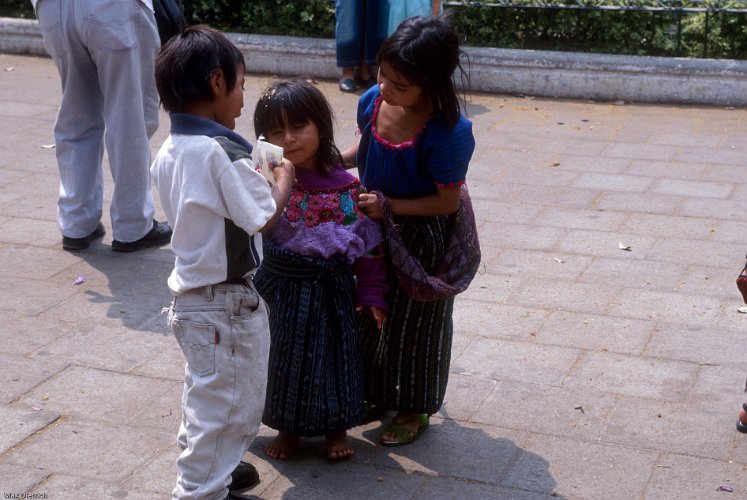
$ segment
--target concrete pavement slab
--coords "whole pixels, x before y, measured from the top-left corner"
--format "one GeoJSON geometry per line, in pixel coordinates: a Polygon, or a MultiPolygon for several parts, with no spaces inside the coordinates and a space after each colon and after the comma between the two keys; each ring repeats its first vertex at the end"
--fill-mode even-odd
{"type": "MultiPolygon", "coordinates": [[[[580,276],[580,280],[586,283],[613,284],[617,287],[637,288],[670,291],[675,289],[682,283],[686,276],[689,268],[687,265],[634,259],[635,258],[612,258],[600,257],[592,261],[580,276]]],[[[624,238],[625,244],[630,243],[636,244],[634,239],[624,238]]],[[[617,252],[618,256],[622,252],[617,252]]],[[[566,262],[571,262],[569,258],[566,262]]]]}
{"type": "Polygon", "coordinates": [[[648,487],[648,498],[655,500],[661,499],[682,498],[716,499],[723,500],[724,495],[729,495],[728,489],[719,489],[722,485],[736,492],[747,491],[747,486],[745,482],[747,470],[743,464],[713,460],[701,460],[685,454],[666,454],[660,461],[655,470],[648,487]]]}
{"type": "Polygon", "coordinates": [[[555,493],[568,498],[590,498],[623,499],[637,498],[644,495],[652,470],[655,466],[658,456],[658,452],[641,449],[609,445],[537,433],[531,435],[510,475],[506,481],[506,485],[528,489],[536,489],[548,493],[555,493]],[[536,470],[537,461],[533,458],[532,454],[543,456],[548,465],[547,470],[536,470]],[[552,478],[554,485],[547,479],[552,478]]]}
{"type": "Polygon", "coordinates": [[[50,474],[35,467],[26,467],[4,463],[0,465],[0,479],[2,480],[3,488],[10,492],[16,492],[18,493],[31,491],[33,487],[43,482],[50,474]]]}
{"type": "Polygon", "coordinates": [[[62,474],[56,474],[48,477],[45,481],[31,489],[27,498],[32,498],[31,494],[36,494],[38,498],[51,498],[57,494],[49,492],[74,492],[74,498],[109,498],[118,499],[125,498],[129,500],[156,500],[166,498],[162,493],[128,488],[96,479],[62,474]]]}
{"type": "Polygon", "coordinates": [[[689,361],[704,367],[738,365],[747,353],[744,347],[740,346],[741,341],[744,331],[730,330],[713,326],[703,326],[660,323],[647,346],[647,354],[657,358],[689,361]]]}
{"type": "MultiPolygon", "coordinates": [[[[55,474],[67,475],[103,481],[112,484],[118,484],[128,477],[156,454],[158,450],[174,445],[174,438],[171,434],[146,429],[106,423],[72,417],[60,419],[44,430],[25,442],[23,446],[15,448],[4,456],[4,461],[13,464],[38,467],[55,474]]],[[[59,495],[62,490],[50,491],[59,495]]]]}
{"type": "Polygon", "coordinates": [[[635,355],[641,354],[648,343],[654,331],[655,323],[651,321],[623,318],[613,318],[606,316],[571,312],[567,311],[553,311],[543,323],[534,337],[535,342],[554,345],[562,345],[579,348],[585,351],[608,352],[635,355]]]}
{"type": "Polygon", "coordinates": [[[446,401],[439,414],[446,417],[460,421],[477,422],[476,415],[487,396],[491,394],[498,383],[496,380],[478,375],[462,374],[452,372],[450,375],[446,393],[446,401]]]}
{"type": "Polygon", "coordinates": [[[454,372],[485,377],[497,380],[506,380],[548,384],[552,386],[561,386],[568,373],[576,362],[580,352],[579,350],[560,346],[537,345],[533,343],[480,337],[475,337],[462,354],[453,358],[451,368],[454,372]]]}
{"type": "Polygon", "coordinates": [[[57,420],[61,416],[57,413],[52,411],[46,411],[39,405],[16,405],[15,407],[3,406],[0,410],[0,419],[3,423],[3,432],[0,436],[0,454],[5,454],[14,447],[19,445],[34,434],[57,420]]]}
{"type": "Polygon", "coordinates": [[[690,362],[638,357],[606,352],[588,352],[578,360],[573,370],[564,381],[564,386],[581,390],[587,390],[659,400],[679,400],[688,392],[694,381],[697,374],[698,366],[690,362]]]}
{"type": "Polygon", "coordinates": [[[720,412],[717,405],[713,405],[712,399],[707,397],[690,397],[681,401],[666,401],[637,398],[621,397],[611,415],[603,432],[601,441],[643,449],[669,451],[675,453],[689,454],[693,450],[698,450],[698,456],[728,461],[732,452],[729,446],[724,446],[734,435],[730,428],[733,418],[720,412]]]}
{"type": "Polygon", "coordinates": [[[71,366],[28,392],[19,400],[19,404],[44,408],[53,408],[67,417],[75,417],[108,422],[115,424],[125,424],[133,420],[143,409],[151,406],[157,398],[167,392],[173,395],[175,387],[173,382],[130,375],[113,371],[77,366],[71,366]],[[118,398],[112,398],[111,394],[117,392],[118,398]]]}
{"type": "Polygon", "coordinates": [[[471,419],[473,423],[508,427],[529,432],[544,432],[559,436],[565,436],[596,441],[600,440],[610,414],[616,405],[618,398],[606,392],[573,388],[562,385],[554,385],[522,382],[506,379],[497,383],[495,389],[487,396],[471,419]],[[542,411],[538,411],[537,401],[542,401],[542,411]]]}
{"type": "Polygon", "coordinates": [[[4,382],[0,391],[0,402],[7,404],[14,402],[25,393],[55,374],[65,369],[68,364],[65,360],[57,360],[50,362],[39,363],[24,355],[0,353],[0,377],[4,382]]]}
{"type": "MultiPolygon", "coordinates": [[[[684,199],[682,196],[660,195],[649,193],[635,193],[615,192],[605,191],[598,198],[594,208],[604,211],[621,212],[628,212],[633,206],[638,213],[648,214],[673,215],[684,199]]],[[[696,216],[703,216],[703,214],[699,214],[696,216]]]]}
{"type": "Polygon", "coordinates": [[[508,248],[500,253],[496,259],[485,259],[486,265],[490,265],[492,270],[502,274],[522,276],[542,275],[549,279],[573,280],[578,278],[595,262],[589,257],[566,253],[555,250],[536,250],[516,248],[508,248]]]}
{"type": "MultiPolygon", "coordinates": [[[[390,449],[377,445],[384,419],[350,430],[355,457],[335,465],[323,458],[323,439],[308,440],[290,462],[268,459],[262,449],[276,433],[265,426],[244,458],[257,465],[263,482],[246,494],[255,498],[555,498],[584,499],[725,498],[716,488],[724,482],[734,488],[733,498],[747,497],[747,438],[734,430],[737,411],[745,396],[747,349],[742,339],[747,320],[733,280],[744,261],[747,199],[746,152],[747,110],[740,108],[640,105],[473,94],[467,107],[478,143],[468,177],[483,246],[483,264],[471,287],[456,299],[451,369],[445,404],[424,436],[412,446],[390,449]]],[[[0,391],[0,426],[8,430],[0,440],[0,490],[5,493],[35,492],[51,498],[168,498],[174,483],[183,360],[160,311],[171,300],[165,282],[174,258],[168,247],[123,256],[110,252],[111,226],[105,213],[106,237],[78,255],[62,251],[55,213],[58,183],[52,132],[60,96],[59,77],[49,59],[0,54],[0,283],[0,371],[5,382],[0,391]]],[[[356,140],[355,94],[341,94],[334,81],[319,81],[337,116],[337,143],[344,148],[356,140]]],[[[254,141],[251,119],[254,104],[271,75],[247,75],[244,115],[238,120],[237,131],[254,141]]],[[[164,114],[151,144],[154,153],[168,133],[164,114]]],[[[111,195],[111,179],[106,171],[106,201],[111,195]]]]}

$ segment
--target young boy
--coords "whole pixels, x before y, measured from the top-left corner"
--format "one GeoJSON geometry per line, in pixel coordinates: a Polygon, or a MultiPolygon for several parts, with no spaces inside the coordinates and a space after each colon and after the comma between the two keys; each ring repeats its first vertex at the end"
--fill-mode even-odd
{"type": "Polygon", "coordinates": [[[176,256],[174,269],[167,282],[174,296],[169,315],[170,326],[186,358],[185,381],[182,402],[183,415],[177,439],[181,452],[177,462],[177,482],[172,498],[208,500],[234,498],[231,493],[254,485],[258,479],[256,469],[240,460],[258,431],[264,405],[269,341],[268,310],[250,280],[262,259],[261,231],[275,223],[289,197],[295,167],[285,159],[273,169],[275,184],[273,188],[250,161],[251,144],[232,130],[243,106],[244,58],[240,51],[219,32],[205,26],[193,26],[164,45],[156,60],[156,84],[165,110],[170,111],[171,131],[150,168],[168,220],[174,229],[171,246],[176,256]]]}

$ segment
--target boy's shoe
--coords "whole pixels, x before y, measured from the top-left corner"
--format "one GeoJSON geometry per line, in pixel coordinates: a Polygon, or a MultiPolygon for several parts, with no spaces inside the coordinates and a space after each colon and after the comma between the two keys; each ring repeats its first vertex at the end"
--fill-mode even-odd
{"type": "Polygon", "coordinates": [[[73,251],[80,251],[88,248],[93,240],[103,237],[105,234],[105,230],[103,225],[100,221],[94,231],[90,234],[81,238],[77,238],[67,237],[63,235],[62,240],[62,246],[64,250],[73,251]]]}
{"type": "Polygon", "coordinates": [[[228,488],[230,493],[246,490],[251,488],[259,484],[260,480],[258,472],[252,464],[242,461],[241,461],[231,474],[232,480],[228,488]]]}
{"type": "Polygon", "coordinates": [[[121,242],[113,239],[111,247],[113,251],[122,252],[132,252],[146,248],[165,245],[169,243],[173,232],[172,229],[167,222],[159,222],[153,219],[153,227],[144,237],[132,242],[121,242]]]}

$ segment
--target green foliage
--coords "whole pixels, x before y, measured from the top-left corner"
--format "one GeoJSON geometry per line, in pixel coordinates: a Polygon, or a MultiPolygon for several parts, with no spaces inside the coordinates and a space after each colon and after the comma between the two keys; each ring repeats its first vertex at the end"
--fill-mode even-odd
{"type": "Polygon", "coordinates": [[[636,55],[747,59],[747,13],[716,13],[661,11],[582,9],[543,9],[528,7],[490,7],[481,5],[473,0],[469,0],[462,7],[454,7],[458,25],[467,45],[544,50],[636,55]]]}
{"type": "Polygon", "coordinates": [[[285,0],[254,0],[250,2],[239,0],[183,0],[186,15],[191,24],[205,23],[227,31],[258,34],[283,35],[305,37],[334,38],[335,3],[326,0],[306,0],[302,2],[289,2],[285,0]]]}
{"type": "Polygon", "coordinates": [[[30,0],[3,0],[0,6],[0,17],[34,18],[35,18],[34,12],[30,0]]]}

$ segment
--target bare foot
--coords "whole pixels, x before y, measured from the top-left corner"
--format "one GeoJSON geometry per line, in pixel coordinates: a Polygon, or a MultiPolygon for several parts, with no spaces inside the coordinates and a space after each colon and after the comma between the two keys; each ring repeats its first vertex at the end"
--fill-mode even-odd
{"type": "Polygon", "coordinates": [[[352,456],[354,452],[353,448],[347,443],[345,431],[334,433],[326,434],[326,443],[327,447],[326,450],[328,459],[333,461],[348,458],[352,456]]]}
{"type": "Polygon", "coordinates": [[[270,457],[285,460],[289,458],[295,450],[299,440],[297,436],[290,434],[279,432],[275,439],[268,445],[264,449],[265,453],[270,457]]]}

